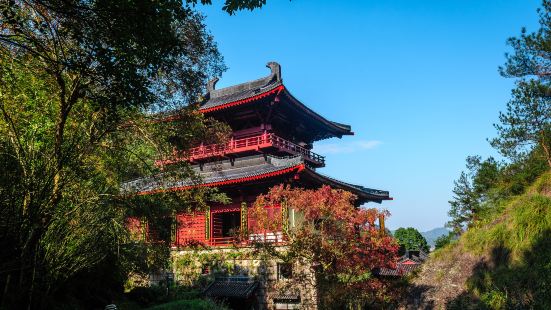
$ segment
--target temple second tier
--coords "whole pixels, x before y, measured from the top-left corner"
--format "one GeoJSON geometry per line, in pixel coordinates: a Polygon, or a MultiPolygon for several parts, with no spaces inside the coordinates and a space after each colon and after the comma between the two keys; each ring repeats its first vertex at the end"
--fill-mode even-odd
{"type": "Polygon", "coordinates": [[[316,172],[302,156],[280,157],[269,155],[252,155],[254,156],[241,157],[234,160],[226,160],[198,165],[193,165],[192,169],[196,178],[176,179],[162,173],[151,177],[138,179],[124,183],[123,191],[145,195],[169,191],[177,191],[186,190],[197,186],[218,187],[234,201],[242,202],[246,201],[253,202],[259,194],[263,194],[272,186],[279,184],[291,184],[298,187],[307,188],[318,188],[325,184],[335,188],[346,190],[353,193],[358,197],[356,201],[357,205],[370,201],[380,203],[384,200],[391,199],[387,191],[371,189],[337,180],[316,172]],[[243,192],[248,192],[244,197],[243,192]]]}
{"type": "Polygon", "coordinates": [[[301,155],[312,167],[322,167],[325,163],[324,157],[312,152],[314,141],[353,134],[350,126],[328,120],[312,110],[295,98],[283,84],[280,65],[274,62],[267,63],[272,72],[264,78],[221,89],[214,89],[218,79],[211,80],[208,84],[207,92],[200,104],[199,111],[209,117],[228,124],[232,130],[231,139],[226,143],[215,145],[197,145],[194,149],[177,152],[170,158],[159,161],[158,164],[168,164],[182,160],[197,162],[227,158],[232,158],[259,153],[269,154],[278,156],[295,155],[301,155]]]}
{"type": "Polygon", "coordinates": [[[282,156],[289,155],[301,155],[308,164],[312,167],[321,167],[325,166],[325,157],[315,153],[309,149],[278,136],[273,133],[264,132],[258,135],[236,139],[232,137],[228,143],[204,145],[202,144],[187,151],[176,152],[173,157],[165,160],[161,160],[156,163],[160,165],[169,164],[182,160],[186,160],[192,163],[199,163],[211,161],[213,159],[235,158],[257,153],[264,153],[282,156]]]}

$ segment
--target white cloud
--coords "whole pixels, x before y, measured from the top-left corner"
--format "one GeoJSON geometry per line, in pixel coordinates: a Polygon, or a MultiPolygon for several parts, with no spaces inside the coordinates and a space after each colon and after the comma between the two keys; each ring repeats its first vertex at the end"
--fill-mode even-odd
{"type": "Polygon", "coordinates": [[[377,140],[360,140],[358,141],[344,142],[340,143],[336,143],[320,144],[315,146],[314,151],[315,152],[322,154],[350,153],[360,151],[373,149],[383,143],[377,140]]]}

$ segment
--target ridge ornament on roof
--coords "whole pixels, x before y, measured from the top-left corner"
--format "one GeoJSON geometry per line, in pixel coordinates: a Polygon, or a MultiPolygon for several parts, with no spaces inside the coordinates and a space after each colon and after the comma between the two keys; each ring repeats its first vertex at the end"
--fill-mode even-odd
{"type": "Polygon", "coordinates": [[[266,77],[232,86],[220,89],[219,90],[215,89],[216,84],[219,80],[218,76],[211,80],[207,84],[207,96],[205,97],[212,99],[227,96],[239,92],[247,91],[251,90],[260,89],[271,83],[275,83],[282,84],[281,73],[281,66],[276,62],[271,61],[267,63],[266,67],[270,69],[271,73],[266,77]]]}
{"type": "Polygon", "coordinates": [[[262,188],[284,183],[294,183],[305,188],[314,188],[325,185],[348,191],[357,196],[357,203],[373,202],[380,203],[385,200],[392,200],[388,191],[378,190],[344,182],[318,173],[315,168],[324,167],[324,159],[314,161],[311,150],[314,142],[319,140],[353,134],[350,126],[328,120],[295,98],[283,84],[281,74],[281,66],[276,62],[270,62],[266,65],[270,70],[270,74],[262,78],[216,90],[217,78],[210,80],[207,85],[207,92],[199,105],[200,112],[229,125],[232,130],[232,137],[228,143],[198,146],[194,148],[200,156],[190,156],[183,152],[179,158],[159,160],[160,165],[168,165],[183,160],[191,164],[192,175],[182,175],[167,173],[162,173],[125,182],[120,189],[125,193],[143,195],[186,190],[197,187],[219,187],[231,193],[239,199],[243,199],[242,191],[247,191],[255,195],[262,192],[262,188]],[[266,142],[268,137],[275,137],[279,139],[277,144],[266,142]],[[286,138],[277,137],[278,133],[286,138]]]}

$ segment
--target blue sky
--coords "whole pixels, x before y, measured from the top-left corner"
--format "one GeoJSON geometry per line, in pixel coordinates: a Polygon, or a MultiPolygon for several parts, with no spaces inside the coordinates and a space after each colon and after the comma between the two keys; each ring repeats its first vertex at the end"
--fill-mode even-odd
{"type": "Polygon", "coordinates": [[[504,53],[508,50],[505,39],[519,34],[524,25],[529,31],[537,29],[536,9],[541,3],[535,0],[497,1],[452,0],[446,1],[341,1],[301,0],[285,1],[270,0],[262,9],[229,16],[221,10],[221,3],[199,8],[207,16],[206,23],[216,40],[229,68],[216,87],[223,87],[264,76],[270,72],[264,65],[270,60],[281,63],[284,83],[294,96],[310,107],[331,120],[351,125],[356,136],[320,141],[315,146],[314,151],[326,156],[327,166],[319,172],[347,181],[378,189],[389,190],[395,201],[367,205],[389,209],[392,215],[387,224],[392,229],[411,226],[423,231],[442,226],[446,222],[453,182],[464,168],[466,156],[478,154],[484,156],[497,155],[485,139],[495,135],[493,124],[509,98],[513,81],[501,77],[496,70],[504,61],[504,53]]]}

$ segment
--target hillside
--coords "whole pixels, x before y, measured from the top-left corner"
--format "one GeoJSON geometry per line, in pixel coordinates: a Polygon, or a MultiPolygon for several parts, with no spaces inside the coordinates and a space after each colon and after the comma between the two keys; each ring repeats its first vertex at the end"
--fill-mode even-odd
{"type": "Polygon", "coordinates": [[[443,227],[439,227],[425,232],[420,233],[426,240],[430,247],[434,247],[436,239],[440,237],[441,236],[446,235],[450,232],[447,228],[443,227]]]}
{"type": "Polygon", "coordinates": [[[412,281],[413,285],[409,291],[406,309],[430,308],[441,309],[500,309],[509,308],[524,309],[528,308],[551,309],[551,233],[551,173],[546,173],[530,186],[525,193],[503,202],[481,217],[477,224],[462,235],[459,240],[445,248],[432,253],[431,257],[412,281]]]}

